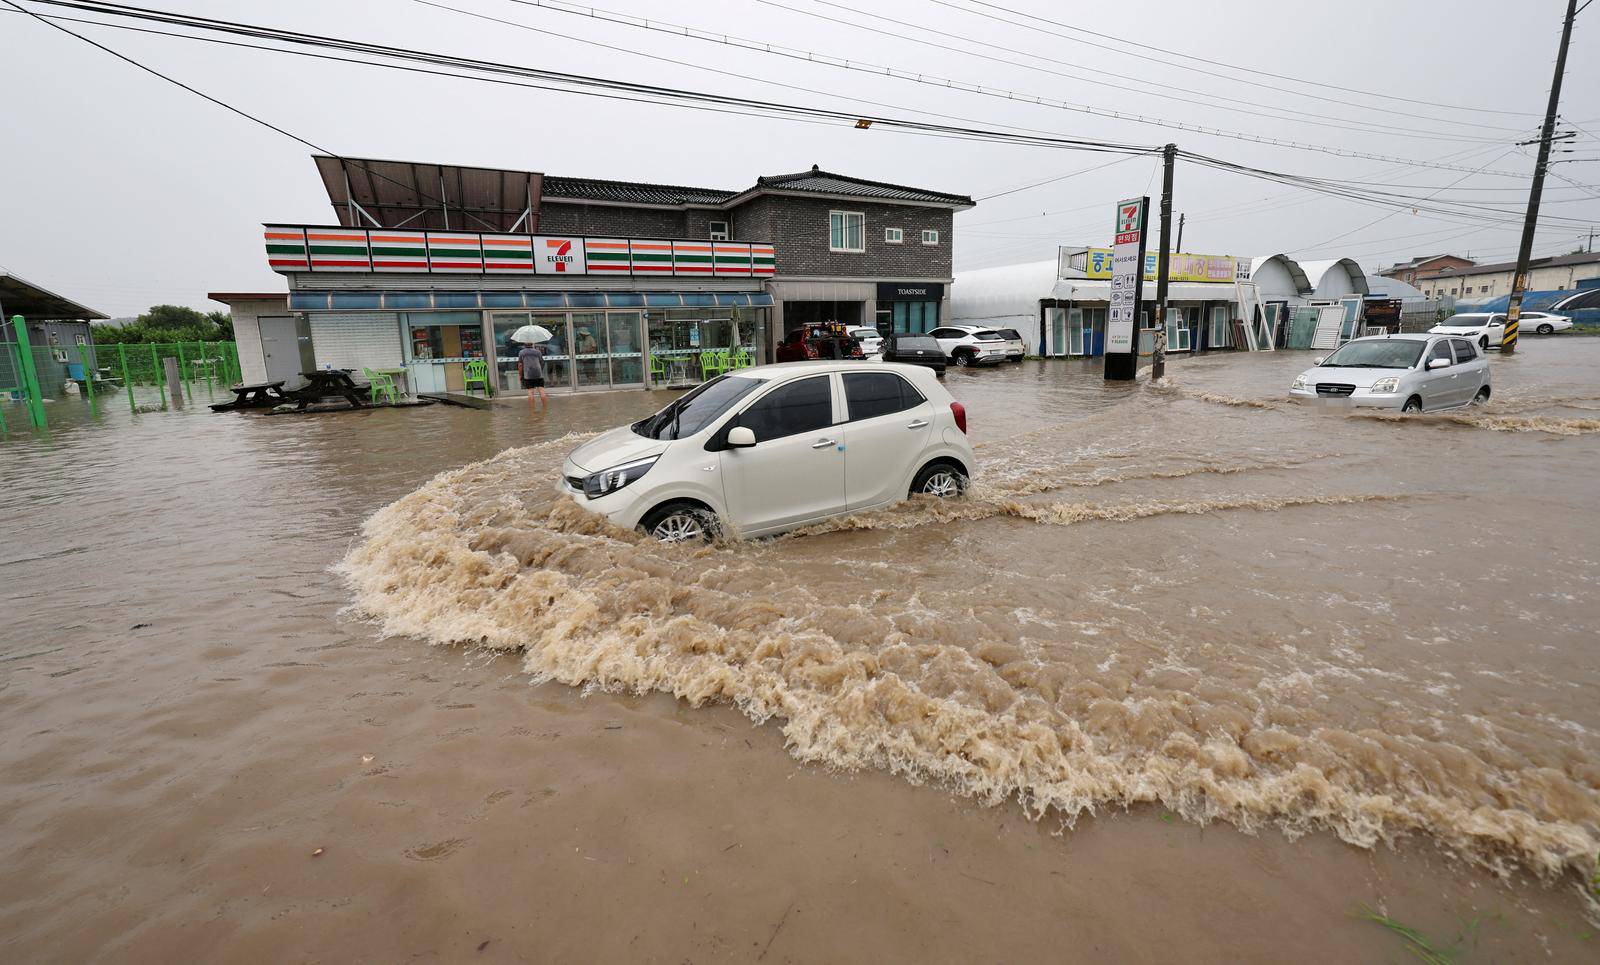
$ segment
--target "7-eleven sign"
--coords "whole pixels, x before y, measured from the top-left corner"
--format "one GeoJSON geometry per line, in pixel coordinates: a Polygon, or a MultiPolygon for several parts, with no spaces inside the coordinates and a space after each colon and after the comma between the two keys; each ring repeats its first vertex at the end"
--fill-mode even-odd
{"type": "Polygon", "coordinates": [[[554,236],[537,236],[532,240],[536,274],[587,274],[585,243],[582,237],[554,236]]]}
{"type": "Polygon", "coordinates": [[[1145,222],[1144,211],[1145,200],[1140,198],[1120,202],[1117,209],[1116,234],[1121,235],[1132,232],[1139,232],[1143,230],[1145,222]]]}

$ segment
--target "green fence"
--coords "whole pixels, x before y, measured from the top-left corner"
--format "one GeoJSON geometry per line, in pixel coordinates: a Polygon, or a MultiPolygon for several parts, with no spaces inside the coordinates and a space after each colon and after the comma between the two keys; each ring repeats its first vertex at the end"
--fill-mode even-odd
{"type": "MultiPolygon", "coordinates": [[[[162,388],[165,358],[177,359],[186,397],[194,398],[203,390],[209,398],[242,381],[236,342],[229,341],[52,346],[23,346],[16,342],[0,342],[0,433],[15,427],[7,423],[7,405],[14,400],[24,403],[22,422],[41,421],[44,410],[38,400],[68,398],[76,392],[92,406],[106,404],[118,393],[124,394],[131,410],[138,411],[133,389],[143,387],[162,388]],[[23,363],[24,351],[32,362],[31,373],[23,363]]],[[[165,396],[160,396],[160,406],[165,409],[165,396]]]]}

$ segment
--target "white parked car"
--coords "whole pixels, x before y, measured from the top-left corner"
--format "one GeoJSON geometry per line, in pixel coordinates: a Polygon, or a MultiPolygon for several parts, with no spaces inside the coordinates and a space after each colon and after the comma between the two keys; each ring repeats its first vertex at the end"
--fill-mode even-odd
{"type": "Polygon", "coordinates": [[[1429,330],[1430,334],[1456,335],[1469,338],[1477,344],[1480,349],[1500,348],[1504,336],[1505,314],[1471,313],[1451,316],[1429,330]]]}
{"type": "Polygon", "coordinates": [[[565,460],[562,487],[579,506],[666,542],[707,540],[729,529],[747,537],[771,535],[839,515],[888,506],[917,493],[953,498],[964,493],[974,465],[964,408],[944,390],[931,369],[891,362],[864,369],[859,362],[813,361],[751,367],[710,380],[644,420],[605,433],[572,451],[565,460]]]}
{"type": "Polygon", "coordinates": [[[1002,328],[994,330],[1006,342],[1007,360],[1014,362],[1022,362],[1026,355],[1026,344],[1020,332],[1012,328],[1002,328]]]}
{"type": "Polygon", "coordinates": [[[953,325],[936,328],[928,334],[937,341],[949,360],[958,367],[982,364],[997,364],[1006,360],[1012,350],[1007,341],[994,330],[980,326],[953,325]]]}
{"type": "Polygon", "coordinates": [[[1489,364],[1480,348],[1466,337],[1425,334],[1399,334],[1353,339],[1296,378],[1290,390],[1290,398],[1333,405],[1393,409],[1409,412],[1450,408],[1486,401],[1491,395],[1489,364]]]}
{"type": "Polygon", "coordinates": [[[1568,317],[1552,313],[1534,311],[1520,313],[1519,330],[1523,333],[1533,332],[1542,335],[1547,335],[1572,328],[1573,324],[1572,320],[1568,317]]]}
{"type": "Polygon", "coordinates": [[[883,338],[876,328],[868,327],[857,327],[848,330],[848,334],[856,340],[861,346],[863,355],[868,357],[881,354],[883,338]]]}

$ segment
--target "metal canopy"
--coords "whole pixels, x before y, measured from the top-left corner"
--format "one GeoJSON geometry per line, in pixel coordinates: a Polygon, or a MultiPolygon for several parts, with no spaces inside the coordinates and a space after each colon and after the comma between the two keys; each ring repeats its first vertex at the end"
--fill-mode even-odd
{"type": "Polygon", "coordinates": [[[51,320],[97,320],[108,319],[108,315],[89,308],[26,281],[4,270],[0,270],[0,320],[8,320],[13,315],[22,315],[30,321],[51,320]]]}
{"type": "Polygon", "coordinates": [[[537,231],[538,209],[543,177],[541,173],[386,160],[340,158],[323,155],[312,156],[341,226],[351,227],[410,228],[444,230],[511,232],[537,231]]]}

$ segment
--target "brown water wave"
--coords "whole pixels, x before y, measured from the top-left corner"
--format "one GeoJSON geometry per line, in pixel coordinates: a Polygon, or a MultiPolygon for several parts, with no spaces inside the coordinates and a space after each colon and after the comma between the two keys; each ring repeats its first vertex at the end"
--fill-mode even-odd
{"type": "MultiPolygon", "coordinates": [[[[670,693],[690,702],[727,701],[757,722],[777,720],[795,758],[839,769],[879,768],[993,803],[1015,798],[1032,815],[1073,819],[1106,808],[1157,802],[1193,821],[1226,820],[1248,831],[1275,825],[1292,835],[1324,828],[1361,847],[1419,832],[1501,873],[1524,866],[1548,877],[1589,868],[1600,845],[1600,767],[1458,708],[1449,686],[1412,680],[1414,668],[1355,653],[1330,630],[1333,656],[1310,658],[1303,637],[1258,647],[1252,621],[1193,647],[1147,620],[1131,595],[1087,584],[1082,605],[1041,613],[994,595],[1001,584],[969,580],[935,591],[916,579],[884,581],[852,597],[849,581],[828,585],[834,541],[895,538],[874,531],[942,532],[930,522],[980,527],[1002,515],[1048,524],[1111,523],[1343,505],[1406,506],[1396,494],[1158,496],[1105,503],[1034,503],[978,488],[962,503],[918,502],[817,527],[811,537],[697,549],[660,547],[590,516],[546,486],[571,439],[520,449],[444,474],[372,515],[338,570],[354,590],[354,609],[392,635],[521,651],[532,678],[609,691],[670,693]],[[1383,724],[1340,705],[1368,699],[1374,687],[1390,689],[1383,724]]],[[[1538,722],[1517,714],[1528,727],[1579,726],[1538,722]]],[[[897,564],[927,570],[921,556],[897,564]]],[[[1321,607],[1343,605],[1324,593],[1321,607]]]]}

